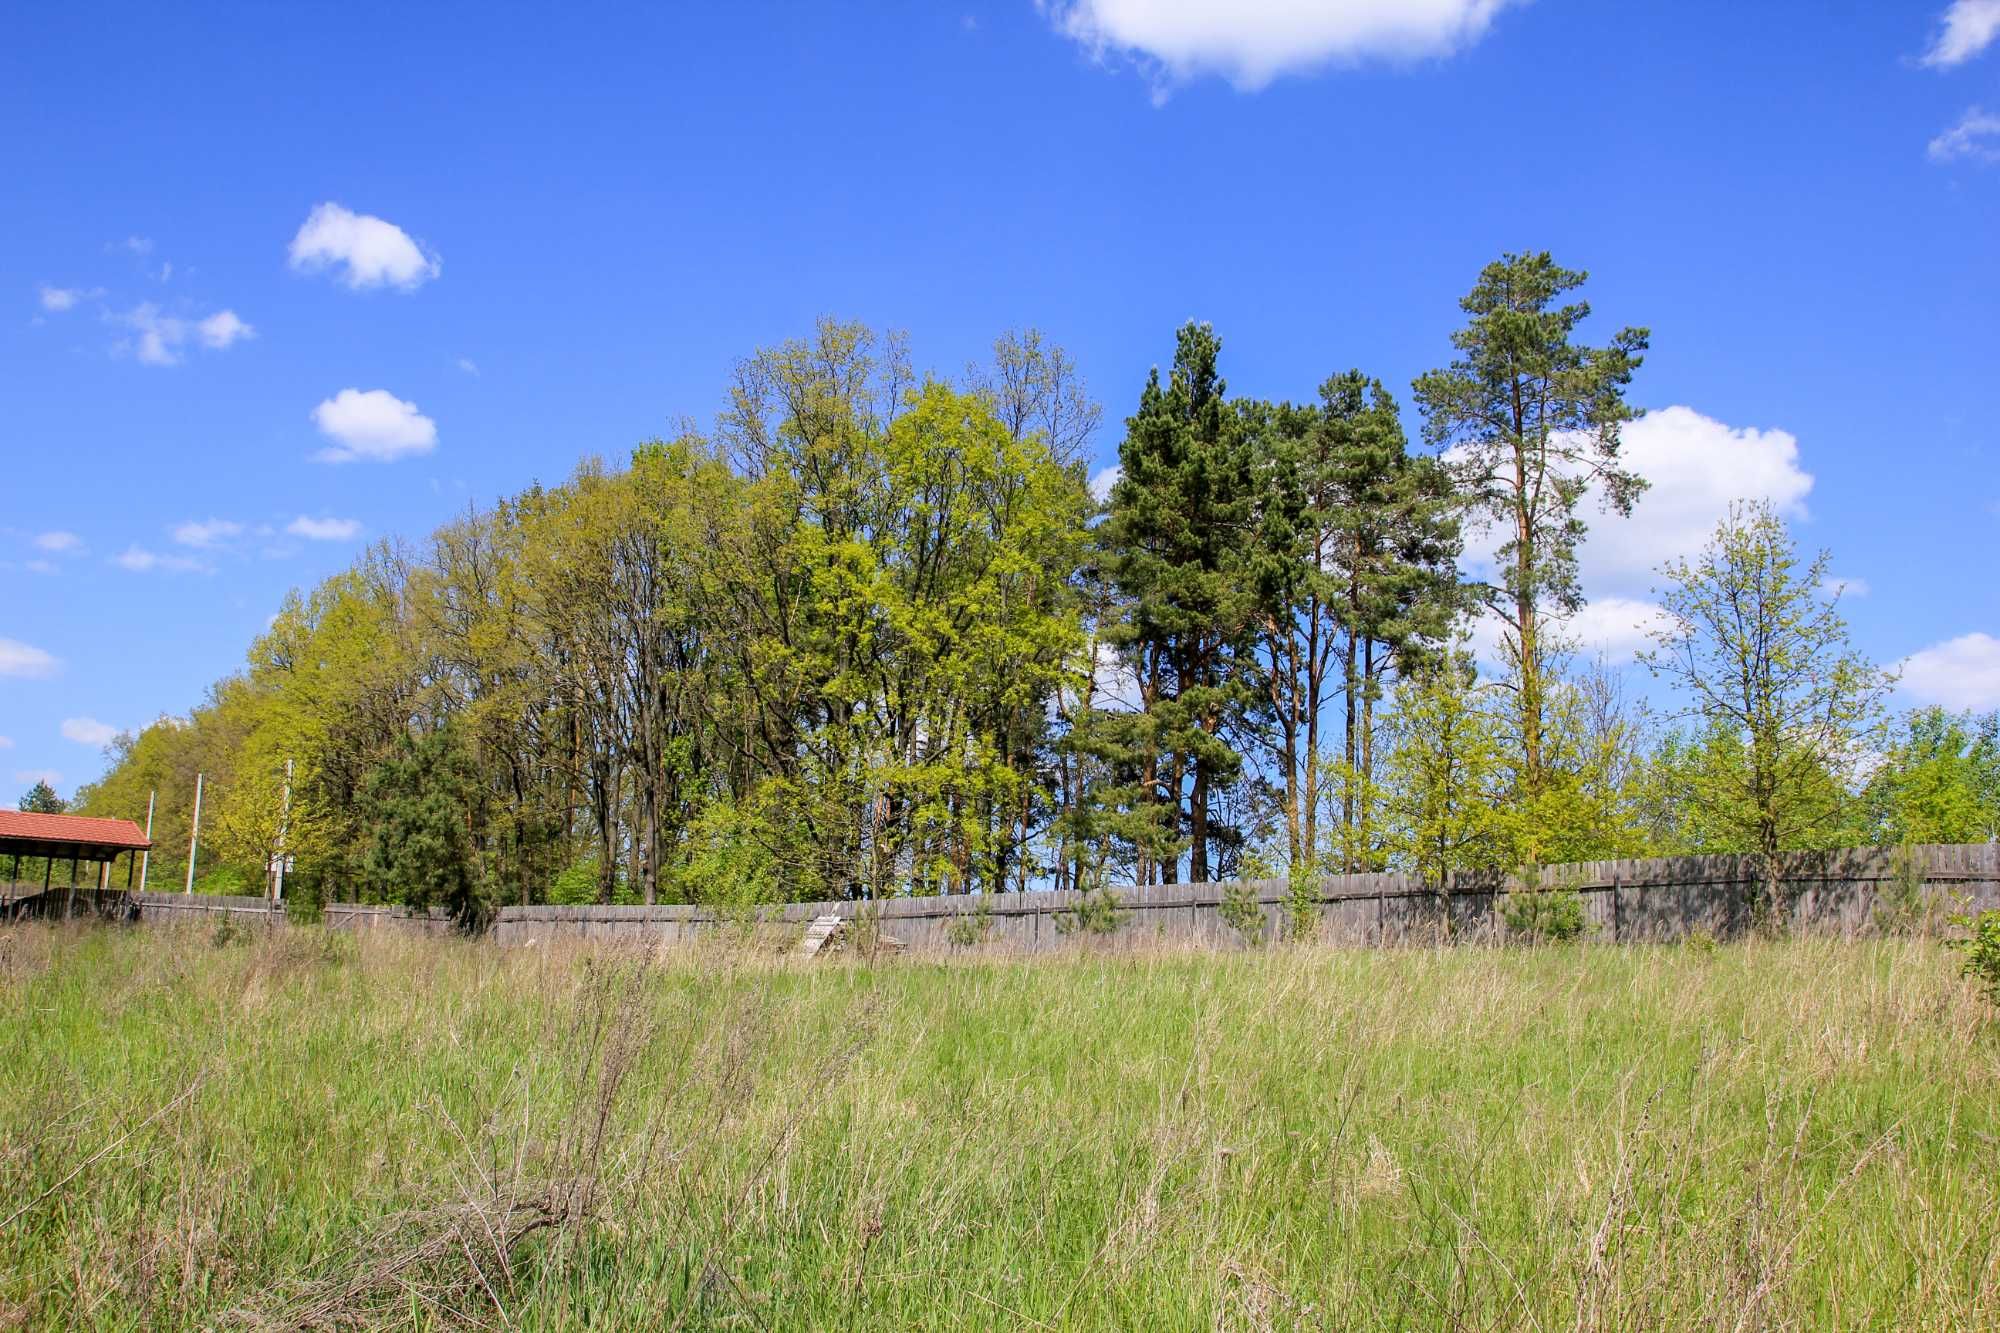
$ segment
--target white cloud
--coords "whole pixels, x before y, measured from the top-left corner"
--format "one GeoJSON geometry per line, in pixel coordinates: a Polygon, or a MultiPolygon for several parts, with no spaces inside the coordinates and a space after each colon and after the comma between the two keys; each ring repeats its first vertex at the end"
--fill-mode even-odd
{"type": "Polygon", "coordinates": [[[59,568],[54,562],[44,559],[33,559],[25,562],[24,568],[30,572],[45,575],[53,575],[60,572],[59,568]]]}
{"type": "Polygon", "coordinates": [[[1867,580],[1855,577],[1829,574],[1823,581],[1821,587],[1822,591],[1848,599],[1864,598],[1870,595],[1872,588],[1867,580]]]}
{"type": "Polygon", "coordinates": [[[23,678],[37,678],[52,675],[59,665],[59,660],[44,650],[16,640],[0,638],[0,676],[23,678]]]}
{"type": "Polygon", "coordinates": [[[1902,691],[1919,703],[1940,705],[1954,709],[1988,710],[2000,707],[2000,639],[1983,632],[1973,632],[1924,648],[1900,662],[1902,691]]]}
{"type": "Polygon", "coordinates": [[[112,563],[131,572],[143,573],[158,570],[170,572],[211,572],[209,566],[194,558],[156,553],[134,544],[112,559],[112,563]]]}
{"type": "MultiPolygon", "coordinates": [[[[1786,431],[1731,427],[1681,405],[1654,411],[1624,427],[1622,462],[1650,482],[1628,519],[1600,510],[1595,491],[1583,501],[1582,515],[1590,528],[1578,553],[1587,595],[1647,595],[1663,562],[1698,554],[1735,500],[1768,500],[1783,517],[1802,518],[1814,478],[1800,467],[1797,439],[1786,431]]],[[[1466,562],[1477,571],[1490,575],[1502,534],[1488,529],[1467,533],[1466,562]]]]}
{"type": "Polygon", "coordinates": [[[145,255],[150,253],[154,247],[153,241],[147,237],[136,235],[130,235],[119,245],[128,252],[137,255],[145,255]]]}
{"type": "Polygon", "coordinates": [[[1093,497],[1101,503],[1108,502],[1112,490],[1122,476],[1122,466],[1113,464],[1093,474],[1089,480],[1089,490],[1093,497]]]}
{"type": "Polygon", "coordinates": [[[255,331],[251,326],[240,319],[232,310],[224,309],[200,321],[196,327],[202,342],[208,348],[220,350],[228,347],[237,341],[255,337],[255,331]]]}
{"type": "Polygon", "coordinates": [[[289,534],[310,540],[321,541],[335,541],[350,540],[359,534],[361,526],[358,520],[325,517],[317,518],[301,515],[288,524],[285,530],[289,534]]]}
{"type": "Polygon", "coordinates": [[[291,242],[289,254],[292,267],[302,271],[316,271],[332,266],[344,266],[346,285],[355,289],[392,285],[408,292],[440,274],[440,260],[424,251],[403,229],[378,217],[356,214],[337,203],[327,201],[314,208],[291,242]]]}
{"type": "Polygon", "coordinates": [[[405,456],[428,453],[436,443],[435,421],[421,414],[415,404],[398,399],[387,391],[346,388],[330,399],[322,401],[312,414],[319,431],[335,442],[334,447],[320,451],[314,458],[322,462],[393,461],[405,456]]]}
{"type": "Polygon", "coordinates": [[[73,308],[82,301],[94,299],[103,296],[103,289],[58,288],[45,284],[39,288],[39,301],[43,310],[54,313],[64,312],[73,308]]]}
{"type": "Polygon", "coordinates": [[[1940,29],[1931,48],[1922,59],[1923,64],[1938,68],[1947,68],[1961,64],[1980,54],[2000,36],[2000,0],[1954,0],[1941,18],[1940,29]]]}
{"type": "Polygon", "coordinates": [[[461,357],[456,360],[457,367],[463,372],[477,378],[481,374],[478,366],[471,358],[461,357]]]}
{"type": "Polygon", "coordinates": [[[243,525],[234,521],[212,518],[205,521],[188,521],[171,528],[171,537],[177,544],[198,548],[208,549],[241,535],[243,531],[243,525]]]}
{"type": "Polygon", "coordinates": [[[76,743],[98,748],[108,745],[118,734],[117,728],[92,718],[82,717],[62,720],[60,731],[64,738],[76,743]]]}
{"type": "Polygon", "coordinates": [[[15,743],[12,738],[0,734],[0,750],[7,750],[15,748],[15,743]]]}
{"type": "Polygon", "coordinates": [[[56,553],[62,553],[82,550],[82,539],[75,534],[64,530],[52,530],[35,535],[33,545],[40,550],[56,553]]]}
{"type": "Polygon", "coordinates": [[[1927,146],[1927,155],[1933,163],[1945,164],[1964,159],[1985,163],[2000,162],[2000,117],[1975,106],[1968,110],[1957,125],[1933,138],[1927,146]]]}
{"type": "Polygon", "coordinates": [[[1153,78],[1157,97],[1173,85],[1204,74],[1219,74],[1243,92],[1260,89],[1282,74],[1305,72],[1332,63],[1353,63],[1372,58],[1404,60],[1447,55],[1479,39],[1508,0],[1038,0],[1038,5],[1060,32],[1102,59],[1116,54],[1135,62],[1153,78]]]}
{"type": "Polygon", "coordinates": [[[158,366],[171,366],[180,363],[183,348],[192,337],[209,349],[222,350],[239,341],[255,337],[255,330],[230,310],[223,310],[197,321],[166,315],[153,302],[142,302],[131,310],[111,317],[134,331],[135,337],[131,345],[140,363],[158,366]]]}
{"type": "Polygon", "coordinates": [[[30,784],[37,782],[45,782],[52,788],[59,788],[63,781],[61,773],[52,769],[44,768],[40,769],[15,769],[13,775],[16,782],[30,784]]]}
{"type": "MultiPolygon", "coordinates": [[[[1564,629],[1583,651],[1624,661],[1647,642],[1645,632],[1660,612],[1651,595],[1662,563],[1698,554],[1736,500],[1768,500],[1783,517],[1802,518],[1814,478],[1800,466],[1798,440],[1786,431],[1731,427],[1682,405],[1654,411],[1624,427],[1622,462],[1650,482],[1628,519],[1600,510],[1595,492],[1585,498],[1581,512],[1589,531],[1578,549],[1579,574],[1588,604],[1564,629]]],[[[1464,565],[1474,576],[1492,579],[1503,534],[1488,528],[1467,532],[1464,565]]],[[[1475,649],[1483,662],[1497,663],[1500,626],[1483,616],[1474,628],[1475,649]]]]}
{"type": "MultiPolygon", "coordinates": [[[[1664,609],[1653,600],[1611,595],[1592,598],[1573,617],[1549,622],[1548,628],[1564,645],[1589,658],[1601,657],[1612,666],[1633,662],[1639,650],[1653,645],[1652,631],[1667,625],[1664,609]]],[[[1468,631],[1476,660],[1497,671],[1505,665],[1504,637],[1509,623],[1490,610],[1475,613],[1468,631]]]]}

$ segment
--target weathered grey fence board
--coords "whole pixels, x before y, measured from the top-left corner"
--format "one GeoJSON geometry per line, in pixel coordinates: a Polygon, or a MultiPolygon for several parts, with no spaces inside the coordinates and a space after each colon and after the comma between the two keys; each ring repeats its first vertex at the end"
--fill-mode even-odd
{"type": "MultiPolygon", "coordinates": [[[[1715,854],[1544,867],[1539,882],[1578,890],[1595,939],[1610,941],[1667,940],[1702,931],[1722,938],[1749,929],[1765,881],[1756,858],[1715,854]]],[[[1485,938],[1495,934],[1507,881],[1493,873],[1459,876],[1441,893],[1404,874],[1326,875],[1313,886],[1324,941],[1349,945],[1424,942],[1440,938],[1447,915],[1455,938],[1485,938]]],[[[951,950],[954,921],[984,917],[983,950],[1039,953],[1078,942],[1057,924],[1080,900],[1074,891],[1015,894],[896,898],[876,902],[798,902],[762,910],[760,920],[800,930],[814,918],[832,914],[847,922],[872,913],[882,931],[916,952],[951,950]]],[[[1779,862],[1795,930],[1852,935],[1872,930],[1881,887],[1901,874],[1904,853],[1893,848],[1788,854],[1779,862]]],[[[509,906],[499,910],[492,936],[507,945],[566,938],[670,944],[689,942],[743,919],[702,906],[509,906]]],[[[1177,884],[1118,889],[1124,921],[1108,942],[1117,947],[1164,943],[1213,948],[1240,948],[1244,941],[1220,914],[1231,884],[1177,884]]],[[[2000,907],[2000,846],[1979,844],[1911,848],[1929,900],[1982,910],[2000,907]]],[[[231,920],[246,925],[282,925],[286,916],[260,898],[135,892],[142,922],[231,920]]],[[[331,905],[325,919],[333,928],[450,931],[448,917],[380,906],[331,905]]],[[[1281,879],[1242,884],[1264,913],[1267,937],[1282,929],[1291,886],[1281,879]]]]}

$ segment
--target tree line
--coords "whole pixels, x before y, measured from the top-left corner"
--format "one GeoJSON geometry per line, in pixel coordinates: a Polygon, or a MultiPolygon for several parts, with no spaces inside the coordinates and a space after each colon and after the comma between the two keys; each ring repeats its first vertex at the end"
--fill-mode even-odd
{"type": "Polygon", "coordinates": [[[133,817],[159,791],[156,869],[184,868],[194,774],[205,773],[201,886],[257,892],[281,855],[298,898],[443,904],[472,917],[494,903],[766,900],[1106,886],[1400,868],[1437,880],[1458,870],[1668,852],[1986,839],[2000,826],[2000,725],[1936,710],[1886,719],[1891,678],[1853,651],[1821,558],[1804,557],[1767,507],[1734,510],[1706,549],[1664,570],[1666,613],[1647,663],[1681,702],[1662,712],[1626,700],[1616,672],[1578,658],[1562,627],[1583,602],[1576,551],[1590,521],[1622,522],[1646,489],[1621,450],[1646,330],[1585,342],[1584,275],[1529,253],[1488,264],[1466,299],[1449,360],[1413,383],[1417,444],[1390,389],[1361,370],[1337,371],[1299,402],[1231,396],[1215,330],[1190,322],[1125,419],[1115,482],[1095,496],[1083,454],[1102,416],[1068,354],[1033,330],[1000,337],[990,362],[952,378],[914,372],[902,339],[836,320],[738,363],[719,419],[464,514],[419,543],[384,541],[319,587],[291,595],[238,671],[190,712],[117,739],[106,776],[78,793],[77,809],[133,817]],[[1500,625],[1497,668],[1480,672],[1467,645],[1475,616],[1500,625]],[[1491,578],[1469,577],[1463,538],[1484,528],[1499,536],[1491,578]]]}

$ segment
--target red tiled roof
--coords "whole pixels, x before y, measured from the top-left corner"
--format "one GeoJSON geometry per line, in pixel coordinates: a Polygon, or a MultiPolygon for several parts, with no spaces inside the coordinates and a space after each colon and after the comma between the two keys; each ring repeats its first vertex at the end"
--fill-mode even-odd
{"type": "Polygon", "coordinates": [[[0,841],[20,841],[123,850],[140,850],[149,848],[151,844],[137,824],[129,820],[0,810],[0,841]]]}

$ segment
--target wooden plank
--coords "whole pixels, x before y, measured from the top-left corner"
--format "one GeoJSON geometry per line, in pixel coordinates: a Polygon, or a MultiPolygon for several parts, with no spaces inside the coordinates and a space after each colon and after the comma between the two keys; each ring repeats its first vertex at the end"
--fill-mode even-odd
{"type": "Polygon", "coordinates": [[[828,941],[842,929],[843,919],[837,914],[826,914],[814,918],[807,927],[795,953],[803,957],[815,957],[820,953],[828,941]]]}

